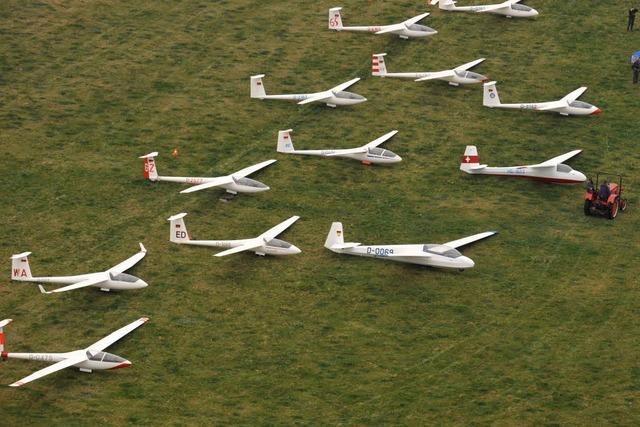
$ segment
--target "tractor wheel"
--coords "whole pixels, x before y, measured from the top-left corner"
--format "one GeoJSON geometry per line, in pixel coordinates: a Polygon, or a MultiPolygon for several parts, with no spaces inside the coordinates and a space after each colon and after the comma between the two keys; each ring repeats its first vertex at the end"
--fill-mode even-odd
{"type": "Polygon", "coordinates": [[[620,209],[621,211],[625,211],[627,207],[627,200],[625,199],[620,199],[620,209]]]}
{"type": "Polygon", "coordinates": [[[608,218],[612,220],[615,219],[618,213],[619,207],[619,201],[617,198],[610,207],[608,214],[608,218]]]}
{"type": "Polygon", "coordinates": [[[584,213],[586,216],[590,216],[591,214],[592,201],[590,200],[585,200],[584,205],[584,213]]]}

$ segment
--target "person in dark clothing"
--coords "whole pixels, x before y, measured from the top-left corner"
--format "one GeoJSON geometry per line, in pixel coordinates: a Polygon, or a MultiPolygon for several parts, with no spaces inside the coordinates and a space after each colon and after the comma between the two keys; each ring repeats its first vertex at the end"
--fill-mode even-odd
{"type": "Polygon", "coordinates": [[[638,9],[634,8],[630,8],[628,12],[628,20],[627,31],[633,31],[634,22],[635,20],[635,16],[638,11],[638,9]]]}
{"type": "Polygon", "coordinates": [[[609,198],[610,194],[609,184],[607,180],[604,180],[600,187],[599,191],[598,196],[601,200],[605,201],[609,198]]]}
{"type": "Polygon", "coordinates": [[[633,63],[631,67],[633,72],[633,83],[637,85],[640,75],[640,58],[633,62],[633,63]]]}

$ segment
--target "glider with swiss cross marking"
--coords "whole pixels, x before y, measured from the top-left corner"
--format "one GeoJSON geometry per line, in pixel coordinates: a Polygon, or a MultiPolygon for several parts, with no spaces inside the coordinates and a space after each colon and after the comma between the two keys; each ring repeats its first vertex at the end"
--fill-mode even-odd
{"type": "Polygon", "coordinates": [[[319,92],[302,94],[289,94],[267,95],[264,86],[262,79],[265,74],[255,75],[250,77],[250,97],[256,99],[266,99],[281,100],[296,101],[298,105],[302,105],[314,102],[324,103],[330,107],[345,106],[358,104],[367,101],[366,97],[344,90],[361,80],[358,77],[334,87],[328,90],[319,92]]]}
{"type": "Polygon", "coordinates": [[[507,167],[491,167],[479,164],[479,156],[476,146],[466,146],[464,154],[461,160],[460,169],[469,174],[477,174],[516,177],[557,184],[577,184],[585,182],[587,178],[584,174],[578,171],[574,170],[563,162],[579,154],[583,150],[575,150],[553,158],[539,164],[507,167]]]}
{"type": "Polygon", "coordinates": [[[4,327],[11,323],[13,319],[7,319],[0,321],[0,353],[2,360],[13,359],[19,359],[52,363],[51,365],[9,385],[13,387],[18,387],[66,368],[73,367],[78,368],[80,371],[90,373],[94,370],[108,370],[129,367],[132,363],[122,357],[102,351],[110,346],[148,321],[147,317],[143,317],[117,330],[86,348],[63,353],[16,353],[4,351],[4,327]]]}
{"type": "Polygon", "coordinates": [[[211,177],[185,177],[159,176],[155,162],[155,158],[159,152],[153,152],[143,156],[139,156],[144,160],[144,178],[153,181],[163,181],[193,184],[193,186],[181,191],[180,193],[189,193],[211,188],[218,187],[225,189],[229,193],[233,194],[242,193],[255,193],[268,190],[271,188],[260,182],[246,177],[277,161],[275,159],[269,160],[260,163],[240,170],[227,176],[211,177]]]}
{"type": "Polygon", "coordinates": [[[431,5],[435,5],[439,3],[439,9],[447,11],[472,12],[477,13],[488,13],[502,15],[508,18],[529,18],[538,16],[539,13],[534,9],[526,5],[520,4],[521,0],[508,0],[498,4],[466,6],[459,7],[455,5],[457,1],[451,0],[431,0],[431,5]]]}
{"type": "Polygon", "coordinates": [[[389,150],[379,148],[379,146],[394,136],[398,131],[394,130],[360,147],[349,149],[300,150],[294,148],[291,135],[292,129],[278,131],[277,151],[281,153],[290,154],[309,155],[327,157],[340,157],[358,160],[365,164],[390,164],[402,161],[401,157],[389,150]]]}
{"type": "Polygon", "coordinates": [[[12,256],[11,279],[15,281],[63,284],[69,285],[51,291],[47,291],[39,284],[40,291],[45,294],[64,292],[91,286],[96,287],[103,291],[140,289],[149,286],[146,282],[139,278],[123,272],[133,267],[145,257],[147,251],[141,242],[140,244],[140,252],[111,268],[105,271],[71,276],[57,276],[33,277],[29,266],[28,257],[32,252],[26,252],[12,256]]]}
{"type": "Polygon", "coordinates": [[[329,8],[328,21],[328,28],[331,30],[340,31],[363,32],[375,33],[376,35],[389,33],[398,35],[401,39],[419,38],[437,35],[437,31],[432,28],[422,25],[416,23],[431,14],[425,13],[406,20],[400,23],[396,24],[377,26],[343,26],[341,15],[340,13],[341,7],[329,8]]]}
{"type": "Polygon", "coordinates": [[[333,222],[325,242],[326,248],[336,253],[385,259],[393,261],[442,268],[453,268],[462,270],[474,267],[474,262],[469,258],[461,254],[457,249],[475,242],[490,237],[498,232],[490,231],[473,235],[442,244],[412,244],[390,245],[373,245],[369,246],[353,242],[344,242],[344,236],[342,222],[333,222]]]}
{"type": "Polygon", "coordinates": [[[245,251],[252,251],[258,255],[292,255],[301,253],[301,250],[288,242],[276,238],[300,218],[299,216],[293,216],[254,238],[237,240],[192,240],[187,231],[184,219],[187,213],[180,213],[167,218],[170,223],[170,241],[174,243],[201,246],[225,248],[228,249],[214,255],[217,257],[222,257],[228,255],[245,251]]]}
{"type": "Polygon", "coordinates": [[[485,57],[459,66],[454,69],[434,72],[411,72],[389,73],[387,70],[384,57],[386,53],[372,54],[372,76],[412,79],[417,82],[432,80],[438,80],[447,81],[450,85],[454,86],[470,84],[475,84],[488,81],[488,77],[468,70],[484,61],[485,57]]]}
{"type": "Polygon", "coordinates": [[[516,109],[524,110],[543,111],[554,112],[564,116],[575,115],[579,116],[596,115],[602,112],[602,110],[593,105],[577,100],[587,89],[587,87],[580,87],[559,100],[546,102],[534,103],[517,103],[505,104],[501,103],[496,86],[496,81],[484,83],[483,88],[483,106],[491,108],[516,109]]]}

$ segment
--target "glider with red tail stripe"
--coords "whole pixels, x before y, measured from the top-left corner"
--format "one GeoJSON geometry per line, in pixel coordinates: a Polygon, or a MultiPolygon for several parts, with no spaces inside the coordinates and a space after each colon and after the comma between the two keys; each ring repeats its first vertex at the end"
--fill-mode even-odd
{"type": "MultiPolygon", "coordinates": [[[[148,317],[143,317],[110,334],[86,348],[64,353],[16,353],[4,351],[4,346],[0,347],[3,360],[12,359],[19,359],[48,362],[52,363],[50,366],[35,372],[24,378],[11,384],[10,387],[19,387],[28,383],[66,368],[75,367],[84,372],[91,372],[95,370],[105,370],[116,369],[131,366],[131,362],[116,355],[104,352],[104,350],[148,321],[148,317]]],[[[0,345],[4,343],[3,327],[10,323],[10,318],[0,322],[0,345]]]]}
{"type": "Polygon", "coordinates": [[[185,194],[211,188],[219,187],[234,195],[238,193],[254,193],[266,191],[270,189],[268,186],[256,180],[254,180],[246,177],[276,162],[274,159],[268,160],[242,169],[229,175],[214,177],[191,177],[159,176],[154,158],[158,156],[158,152],[153,152],[139,157],[143,159],[144,169],[144,178],[153,181],[163,181],[189,184],[193,185],[179,193],[185,194]]]}
{"type": "Polygon", "coordinates": [[[561,184],[578,184],[586,181],[586,176],[580,172],[563,163],[568,160],[579,154],[583,150],[575,150],[553,158],[538,164],[520,166],[504,167],[490,167],[485,164],[480,165],[478,152],[476,146],[467,146],[461,160],[460,169],[468,174],[504,176],[523,178],[550,183],[561,184]]]}
{"type": "Polygon", "coordinates": [[[432,80],[448,81],[449,85],[455,86],[471,84],[476,84],[488,81],[486,76],[473,72],[468,70],[483,62],[486,58],[481,58],[458,66],[450,70],[417,72],[408,72],[392,73],[388,72],[385,60],[386,53],[372,54],[372,76],[397,78],[412,79],[417,82],[432,80]]]}
{"type": "Polygon", "coordinates": [[[373,33],[377,35],[386,34],[394,34],[403,39],[428,37],[437,34],[437,31],[432,28],[422,25],[416,23],[430,15],[430,13],[424,13],[406,20],[400,23],[388,25],[358,26],[344,26],[342,20],[341,13],[342,7],[329,8],[328,21],[328,26],[329,30],[355,32],[364,32],[373,33]]]}

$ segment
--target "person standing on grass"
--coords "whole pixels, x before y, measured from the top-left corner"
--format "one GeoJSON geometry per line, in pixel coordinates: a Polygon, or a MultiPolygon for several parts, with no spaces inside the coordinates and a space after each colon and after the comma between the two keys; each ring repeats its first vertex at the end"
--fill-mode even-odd
{"type": "Polygon", "coordinates": [[[629,9],[628,14],[628,20],[627,31],[633,31],[633,27],[635,19],[635,16],[638,11],[639,10],[634,7],[629,9]]]}
{"type": "Polygon", "coordinates": [[[633,84],[637,84],[640,76],[640,57],[633,62],[633,63],[631,67],[633,71],[633,84]]]}

